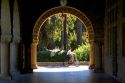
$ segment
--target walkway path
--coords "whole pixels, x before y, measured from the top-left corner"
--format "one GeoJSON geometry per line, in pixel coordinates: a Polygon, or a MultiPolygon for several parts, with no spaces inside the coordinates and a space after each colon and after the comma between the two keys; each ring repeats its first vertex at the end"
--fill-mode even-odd
{"type": "Polygon", "coordinates": [[[9,81],[2,81],[1,79],[0,83],[119,83],[117,82],[110,77],[106,75],[102,74],[97,73],[99,74],[97,74],[93,73],[90,69],[89,71],[87,66],[82,66],[76,67],[72,66],[68,67],[61,67],[57,66],[53,67],[50,66],[46,67],[41,67],[38,69],[33,71],[35,72],[32,74],[27,74],[19,76],[14,77],[15,80],[9,81]]]}

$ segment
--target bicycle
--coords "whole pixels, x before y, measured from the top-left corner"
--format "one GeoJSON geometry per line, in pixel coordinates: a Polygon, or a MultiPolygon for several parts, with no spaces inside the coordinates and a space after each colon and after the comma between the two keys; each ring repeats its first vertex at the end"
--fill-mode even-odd
{"type": "Polygon", "coordinates": [[[66,59],[63,63],[64,66],[68,67],[70,65],[75,65],[77,68],[79,66],[79,62],[76,56],[72,56],[72,57],[66,59]]]}

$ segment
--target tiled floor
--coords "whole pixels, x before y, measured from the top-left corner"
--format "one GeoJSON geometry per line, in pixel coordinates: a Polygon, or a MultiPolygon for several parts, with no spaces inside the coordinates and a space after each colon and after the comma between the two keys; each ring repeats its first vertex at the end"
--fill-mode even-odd
{"type": "Polygon", "coordinates": [[[118,82],[114,80],[110,77],[106,75],[102,74],[98,74],[100,73],[96,74],[92,72],[93,71],[86,69],[89,67],[85,66],[73,67],[74,66],[66,67],[62,67],[56,66],[58,67],[54,67],[48,66],[50,67],[41,67],[38,69],[33,71],[35,72],[32,74],[28,74],[17,76],[14,77],[14,80],[8,81],[2,81],[1,79],[0,83],[118,83],[118,82]]]}

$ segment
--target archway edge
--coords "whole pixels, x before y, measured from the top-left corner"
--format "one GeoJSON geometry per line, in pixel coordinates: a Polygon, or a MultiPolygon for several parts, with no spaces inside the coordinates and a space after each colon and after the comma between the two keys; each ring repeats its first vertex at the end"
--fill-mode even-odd
{"type": "Polygon", "coordinates": [[[93,42],[94,40],[94,32],[92,24],[85,14],[79,10],[75,8],[67,6],[57,6],[59,7],[55,7],[48,10],[41,15],[36,22],[33,30],[33,42],[34,42],[38,43],[39,37],[39,32],[42,25],[48,17],[49,17],[55,14],[62,13],[68,13],[76,16],[77,17],[83,22],[87,29],[89,38],[89,42],[93,42]]]}

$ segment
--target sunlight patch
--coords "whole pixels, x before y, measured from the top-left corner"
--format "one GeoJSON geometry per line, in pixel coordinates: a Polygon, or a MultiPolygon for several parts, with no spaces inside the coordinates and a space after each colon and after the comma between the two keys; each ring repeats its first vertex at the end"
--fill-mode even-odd
{"type": "Polygon", "coordinates": [[[73,66],[66,67],[62,66],[39,66],[38,69],[35,69],[32,71],[37,72],[72,72],[81,71],[88,70],[88,66],[81,66],[77,67],[73,66]]]}

